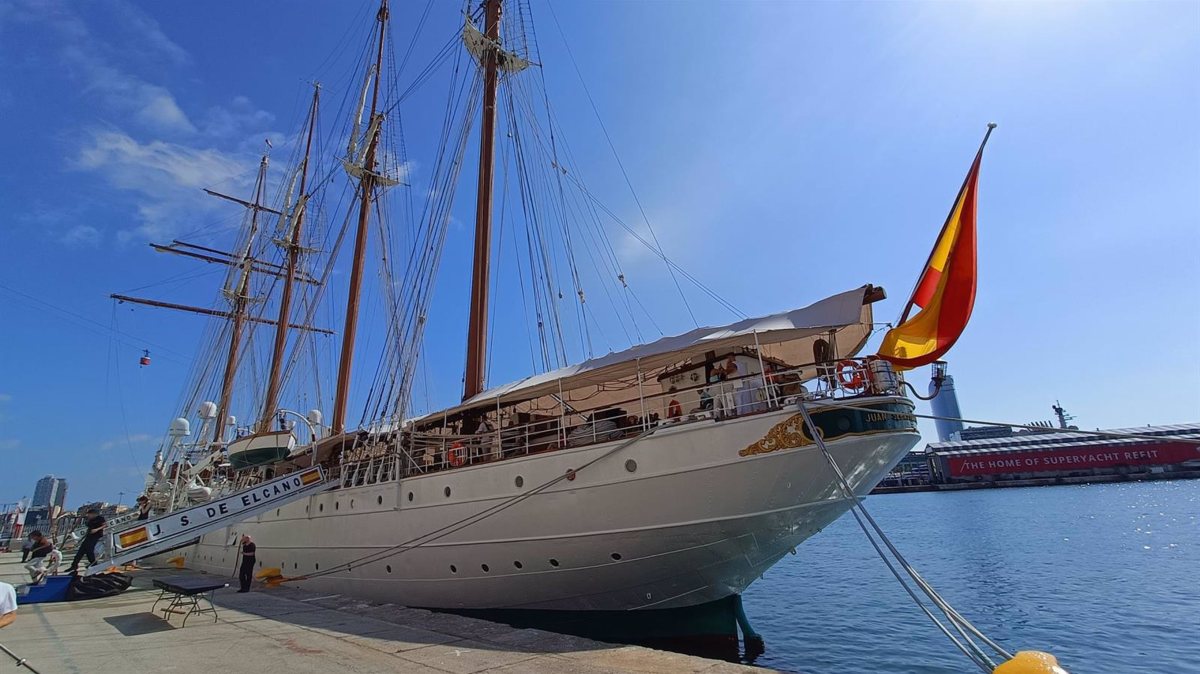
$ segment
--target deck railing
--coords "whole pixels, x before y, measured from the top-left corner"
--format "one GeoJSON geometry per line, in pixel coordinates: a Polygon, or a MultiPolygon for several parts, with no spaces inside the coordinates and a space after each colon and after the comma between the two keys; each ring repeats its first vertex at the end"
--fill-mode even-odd
{"type": "Polygon", "coordinates": [[[871,395],[901,394],[902,378],[884,361],[871,358],[807,364],[796,368],[750,374],[657,393],[648,393],[642,384],[629,397],[593,408],[562,410],[555,416],[547,415],[525,424],[504,424],[488,418],[482,431],[475,433],[452,433],[449,428],[423,432],[406,432],[398,449],[394,440],[360,448],[356,455],[368,457],[342,462],[340,483],[345,487],[357,486],[570,447],[577,447],[621,439],[642,433],[652,427],[665,427],[711,420],[723,420],[774,411],[800,400],[842,399],[871,395]]]}

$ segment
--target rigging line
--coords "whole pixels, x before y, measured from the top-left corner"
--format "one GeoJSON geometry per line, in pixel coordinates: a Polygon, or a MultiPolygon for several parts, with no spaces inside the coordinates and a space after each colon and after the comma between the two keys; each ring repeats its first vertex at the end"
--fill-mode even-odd
{"type": "MultiPolygon", "coordinates": [[[[551,277],[556,276],[553,251],[556,250],[549,235],[542,230],[542,218],[538,216],[537,201],[534,194],[535,187],[520,129],[512,95],[513,86],[506,87],[510,132],[513,139],[514,154],[518,162],[518,174],[520,178],[522,190],[522,205],[528,219],[533,220],[541,241],[541,253],[548,283],[551,277]]],[[[561,319],[558,310],[558,302],[554,302],[552,315],[557,331],[557,342],[565,365],[568,361],[561,319]]],[[[574,268],[573,254],[569,251],[570,245],[568,241],[568,261],[571,271],[574,288],[578,294],[578,278],[574,268]]],[[[586,325],[578,324],[582,352],[587,353],[590,345],[585,339],[586,325]]],[[[552,302],[556,298],[561,299],[561,289],[557,293],[551,286],[550,295],[552,302]]],[[[576,318],[578,323],[581,316],[577,313],[576,318]]],[[[560,280],[559,289],[563,285],[560,280]]]]}
{"type": "MultiPolygon", "coordinates": [[[[123,388],[121,383],[119,363],[114,363],[114,369],[116,373],[117,387],[117,397],[121,414],[126,443],[129,450],[131,459],[135,468],[141,473],[140,463],[136,459],[135,453],[130,436],[126,411],[124,403],[123,388]]],[[[114,328],[116,328],[117,318],[116,307],[114,303],[112,311],[112,320],[114,328]]]]}
{"type": "Polygon", "coordinates": [[[605,205],[581,183],[575,181],[581,192],[591,200],[606,214],[639,242],[670,267],[674,269],[724,307],[741,318],[748,318],[746,314],[723,298],[714,291],[702,283],[693,275],[669,258],[660,250],[656,248],[630,226],[622,220],[610,209],[605,205]]]}
{"type": "Polygon", "coordinates": [[[634,444],[657,431],[658,427],[653,427],[613,447],[581,465],[578,469],[555,477],[531,489],[450,524],[410,539],[400,544],[338,565],[327,570],[287,580],[307,580],[331,574],[354,566],[380,561],[387,558],[400,555],[477,523],[495,514],[515,505],[584,470],[598,462],[634,444]]]}
{"type": "MultiPolygon", "coordinates": [[[[661,245],[638,196],[618,154],[614,144],[605,126],[576,61],[554,9],[552,3],[547,3],[552,17],[562,38],[566,51],[583,88],[586,96],[619,168],[656,246],[661,252],[661,245]]],[[[673,268],[668,264],[668,270],[686,309],[696,327],[700,327],[699,323],[687,300],[673,268]]]]}
{"type": "MultiPolygon", "coordinates": [[[[0,282],[0,289],[18,296],[18,301],[31,308],[58,312],[64,315],[54,317],[74,324],[95,334],[101,334],[107,337],[111,337],[110,327],[104,324],[42,299],[7,286],[0,282]]],[[[187,365],[192,362],[187,356],[162,345],[128,333],[116,333],[121,336],[137,342],[117,340],[128,347],[140,349],[147,345],[170,354],[167,359],[187,365]]]]}
{"type": "MultiPolygon", "coordinates": [[[[106,395],[111,395],[110,377],[113,371],[119,367],[119,357],[118,342],[110,335],[108,350],[109,363],[105,375],[105,389],[106,395]]],[[[133,468],[140,473],[142,472],[130,439],[126,421],[125,424],[125,437],[133,468]]],[[[125,412],[123,404],[123,396],[120,390],[118,373],[118,386],[117,397],[121,404],[122,419],[125,420],[125,412]]],[[[117,321],[116,305],[114,304],[112,310],[112,315],[111,319],[114,329],[117,321]]]]}

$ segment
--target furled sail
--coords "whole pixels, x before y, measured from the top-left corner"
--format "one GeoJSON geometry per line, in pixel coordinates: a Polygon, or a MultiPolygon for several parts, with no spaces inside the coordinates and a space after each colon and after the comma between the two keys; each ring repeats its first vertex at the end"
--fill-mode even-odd
{"type": "Polygon", "coordinates": [[[464,23],[463,40],[468,51],[475,57],[476,61],[482,63],[483,55],[488,48],[494,48],[498,56],[497,61],[497,67],[504,72],[511,73],[519,72],[530,66],[531,62],[518,56],[515,53],[503,50],[498,44],[494,44],[468,20],[464,23]]]}

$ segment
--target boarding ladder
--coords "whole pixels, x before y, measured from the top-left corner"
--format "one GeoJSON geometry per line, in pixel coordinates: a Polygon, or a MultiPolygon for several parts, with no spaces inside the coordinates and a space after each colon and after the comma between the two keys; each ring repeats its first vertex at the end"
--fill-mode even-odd
{"type": "Polygon", "coordinates": [[[134,526],[107,534],[107,555],[82,573],[89,576],[185,545],[205,534],[247,519],[320,491],[336,486],[337,480],[328,478],[322,468],[318,466],[278,477],[214,500],[178,510],[147,520],[137,521],[134,526]]]}

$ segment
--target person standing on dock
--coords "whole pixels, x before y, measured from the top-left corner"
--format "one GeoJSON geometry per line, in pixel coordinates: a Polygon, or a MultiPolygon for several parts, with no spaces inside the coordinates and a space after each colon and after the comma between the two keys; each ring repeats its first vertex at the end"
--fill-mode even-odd
{"type": "Polygon", "coordinates": [[[241,549],[242,559],[239,571],[239,578],[240,586],[239,593],[244,593],[249,592],[250,587],[253,577],[253,572],[256,560],[256,546],[249,535],[243,535],[241,541],[241,549]]]}
{"type": "Polygon", "coordinates": [[[106,521],[97,509],[92,508],[86,511],[87,519],[87,533],[81,542],[68,572],[73,573],[77,571],[81,558],[86,554],[90,566],[96,563],[95,547],[103,536],[106,521]]]}

